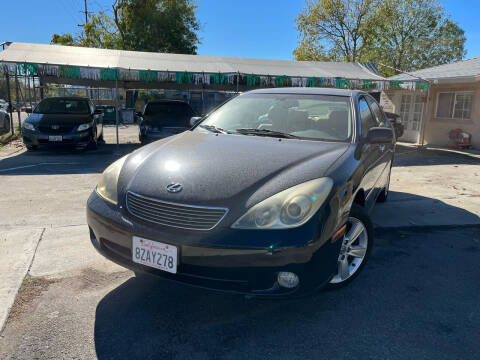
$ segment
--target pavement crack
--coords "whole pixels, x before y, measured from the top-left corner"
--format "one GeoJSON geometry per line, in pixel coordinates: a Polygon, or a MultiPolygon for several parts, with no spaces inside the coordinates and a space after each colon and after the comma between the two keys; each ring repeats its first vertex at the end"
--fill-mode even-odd
{"type": "Polygon", "coordinates": [[[40,235],[34,250],[34,252],[31,260],[27,271],[25,277],[28,276],[29,276],[31,268],[35,259],[38,248],[40,243],[43,238],[43,236],[46,230],[45,226],[43,229],[42,227],[42,231],[40,235]]]}

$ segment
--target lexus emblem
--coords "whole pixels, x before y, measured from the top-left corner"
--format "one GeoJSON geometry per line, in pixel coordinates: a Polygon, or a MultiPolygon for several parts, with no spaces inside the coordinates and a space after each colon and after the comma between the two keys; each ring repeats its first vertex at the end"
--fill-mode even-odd
{"type": "Polygon", "coordinates": [[[54,130],[57,130],[61,127],[58,125],[53,125],[50,127],[54,130]]]}
{"type": "Polygon", "coordinates": [[[183,185],[179,183],[172,183],[168,185],[167,184],[166,188],[168,192],[173,193],[177,193],[182,191],[183,189],[183,185]]]}

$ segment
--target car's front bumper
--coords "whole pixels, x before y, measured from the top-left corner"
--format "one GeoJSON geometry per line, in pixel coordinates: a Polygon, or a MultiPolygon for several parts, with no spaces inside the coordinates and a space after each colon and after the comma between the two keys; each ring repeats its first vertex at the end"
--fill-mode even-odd
{"type": "Polygon", "coordinates": [[[91,129],[84,131],[80,132],[74,131],[66,133],[44,133],[37,130],[32,130],[22,129],[22,133],[23,141],[26,145],[39,146],[45,145],[52,146],[74,146],[83,147],[88,145],[91,141],[93,135],[91,129]],[[50,141],[49,136],[62,136],[62,141],[50,141]]]}
{"type": "Polygon", "coordinates": [[[298,295],[313,291],[327,283],[336,269],[340,241],[332,242],[320,230],[325,229],[325,221],[315,224],[311,223],[297,229],[265,231],[257,230],[235,230],[228,227],[218,228],[209,237],[209,232],[179,230],[146,223],[131,216],[125,210],[106,202],[94,192],[88,200],[87,211],[87,220],[92,244],[104,256],[117,263],[132,270],[151,273],[168,279],[206,288],[237,293],[272,297],[298,295]],[[132,236],[137,236],[178,246],[179,256],[177,274],[172,274],[132,262],[132,236]],[[300,285],[293,289],[283,288],[276,283],[279,271],[293,272],[300,277],[300,285]],[[295,243],[299,244],[299,239],[303,239],[300,246],[274,246],[282,237],[296,239],[295,243]],[[239,246],[230,246],[233,240],[239,246]]]}

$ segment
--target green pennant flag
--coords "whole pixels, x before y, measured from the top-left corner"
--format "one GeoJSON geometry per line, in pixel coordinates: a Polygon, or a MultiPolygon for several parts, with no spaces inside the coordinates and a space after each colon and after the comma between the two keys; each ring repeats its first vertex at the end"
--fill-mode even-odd
{"type": "Polygon", "coordinates": [[[17,65],[18,73],[22,75],[30,75],[28,76],[38,75],[39,64],[27,63],[20,63],[18,64],[17,65]]]}
{"type": "Polygon", "coordinates": [[[211,74],[210,77],[210,82],[213,84],[228,84],[228,78],[226,75],[222,74],[211,74]]]}
{"type": "Polygon", "coordinates": [[[259,76],[253,75],[247,75],[247,86],[251,87],[254,86],[258,86],[260,81],[260,80],[259,76]]]}
{"type": "Polygon", "coordinates": [[[75,66],[60,66],[61,73],[63,74],[63,77],[73,79],[80,79],[81,77],[80,68],[75,66]]]}
{"type": "Polygon", "coordinates": [[[390,83],[390,89],[401,89],[401,84],[402,86],[403,82],[398,80],[391,80],[390,83]]]}
{"type": "Polygon", "coordinates": [[[139,80],[147,83],[158,80],[158,73],[155,71],[139,71],[139,80]]]}
{"type": "Polygon", "coordinates": [[[100,79],[103,80],[107,80],[114,81],[115,79],[119,79],[119,73],[118,69],[117,69],[104,68],[100,69],[100,79]]]}
{"type": "Polygon", "coordinates": [[[306,86],[309,87],[321,87],[323,84],[323,80],[322,78],[314,77],[309,77],[311,78],[307,78],[306,86]]]}
{"type": "Polygon", "coordinates": [[[337,78],[336,81],[336,88],[345,89],[349,89],[350,87],[350,80],[341,78],[337,78]]]}
{"type": "Polygon", "coordinates": [[[291,77],[283,75],[284,76],[277,76],[275,79],[275,86],[278,87],[282,87],[291,86],[291,77]]]}
{"type": "Polygon", "coordinates": [[[363,80],[363,88],[365,89],[369,89],[373,88],[374,83],[372,82],[374,81],[367,80],[363,80]]]}
{"type": "Polygon", "coordinates": [[[193,74],[189,72],[177,72],[176,75],[176,82],[179,84],[185,83],[187,84],[191,84],[193,81],[193,74]]]}
{"type": "Polygon", "coordinates": [[[427,82],[416,82],[415,85],[415,89],[417,90],[424,91],[424,92],[428,91],[429,85],[427,82]]]}

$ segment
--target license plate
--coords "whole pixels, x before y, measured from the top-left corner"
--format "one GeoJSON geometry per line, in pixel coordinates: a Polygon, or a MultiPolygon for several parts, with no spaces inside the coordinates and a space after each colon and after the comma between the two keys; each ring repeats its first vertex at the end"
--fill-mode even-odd
{"type": "Polygon", "coordinates": [[[49,136],[49,141],[54,142],[61,142],[62,140],[62,136],[49,136]]]}
{"type": "Polygon", "coordinates": [[[177,273],[177,247],[175,246],[135,236],[134,235],[132,242],[132,259],[134,262],[168,272],[173,273],[177,273]]]}

